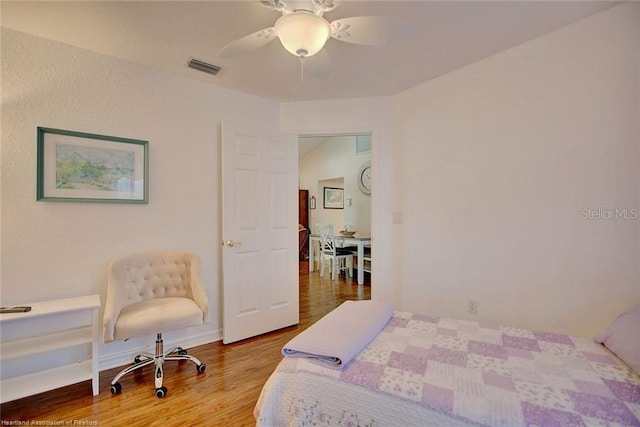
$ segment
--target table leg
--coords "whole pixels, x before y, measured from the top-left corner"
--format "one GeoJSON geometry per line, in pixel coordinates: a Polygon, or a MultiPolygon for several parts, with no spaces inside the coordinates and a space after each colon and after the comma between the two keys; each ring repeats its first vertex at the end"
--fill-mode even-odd
{"type": "Polygon", "coordinates": [[[314,270],[315,265],[314,244],[314,240],[310,238],[309,238],[308,242],[309,246],[309,272],[313,272],[314,270]]]}
{"type": "Polygon", "coordinates": [[[358,285],[363,285],[364,281],[364,243],[362,242],[358,242],[358,272],[357,277],[358,285]]]}

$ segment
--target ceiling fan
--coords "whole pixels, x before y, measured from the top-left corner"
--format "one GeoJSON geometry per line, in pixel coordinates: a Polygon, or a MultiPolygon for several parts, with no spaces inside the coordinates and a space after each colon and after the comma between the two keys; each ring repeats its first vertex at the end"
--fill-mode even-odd
{"type": "Polygon", "coordinates": [[[218,55],[223,58],[230,58],[264,46],[270,43],[273,39],[278,38],[286,50],[301,59],[313,56],[320,52],[329,38],[349,43],[367,45],[376,45],[386,43],[397,37],[406,35],[408,26],[405,22],[395,18],[378,16],[358,16],[339,19],[329,22],[323,17],[324,13],[333,10],[336,6],[333,0],[261,0],[260,4],[283,15],[275,21],[274,26],[257,31],[232,42],[225,46],[218,55]]]}

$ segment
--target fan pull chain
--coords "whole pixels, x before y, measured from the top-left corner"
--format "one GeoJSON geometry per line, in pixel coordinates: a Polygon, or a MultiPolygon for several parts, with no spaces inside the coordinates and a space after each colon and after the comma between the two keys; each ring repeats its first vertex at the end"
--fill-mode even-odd
{"type": "Polygon", "coordinates": [[[303,56],[299,56],[300,68],[300,82],[303,83],[304,81],[304,58],[303,56]]]}

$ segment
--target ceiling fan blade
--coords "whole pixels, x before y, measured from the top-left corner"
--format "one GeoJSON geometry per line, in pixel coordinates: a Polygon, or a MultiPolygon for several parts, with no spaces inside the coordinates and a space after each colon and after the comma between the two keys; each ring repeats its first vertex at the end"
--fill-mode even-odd
{"type": "Polygon", "coordinates": [[[331,60],[326,50],[327,49],[323,49],[315,55],[304,59],[304,68],[313,78],[322,80],[328,78],[331,73],[331,60]]]}
{"type": "Polygon", "coordinates": [[[285,9],[286,5],[284,1],[280,0],[261,0],[260,2],[263,6],[268,8],[272,10],[280,12],[285,9]]]}
{"type": "Polygon", "coordinates": [[[403,39],[408,37],[410,28],[409,24],[397,18],[378,16],[359,16],[355,17],[337,19],[331,23],[332,32],[331,37],[341,41],[355,44],[370,45],[376,45],[385,44],[395,40],[403,39]]]}
{"type": "Polygon", "coordinates": [[[218,55],[222,58],[230,58],[236,56],[241,55],[250,51],[264,46],[274,39],[276,35],[274,27],[270,27],[255,32],[234,41],[225,46],[218,55]]]}

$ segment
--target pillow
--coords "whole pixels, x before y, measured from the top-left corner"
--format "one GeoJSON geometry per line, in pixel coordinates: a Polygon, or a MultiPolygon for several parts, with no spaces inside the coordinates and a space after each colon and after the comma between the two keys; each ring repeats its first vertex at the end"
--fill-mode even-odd
{"type": "Polygon", "coordinates": [[[594,337],[595,341],[605,345],[608,349],[614,353],[637,373],[640,373],[640,303],[634,307],[616,318],[608,328],[605,333],[594,337]]]}

